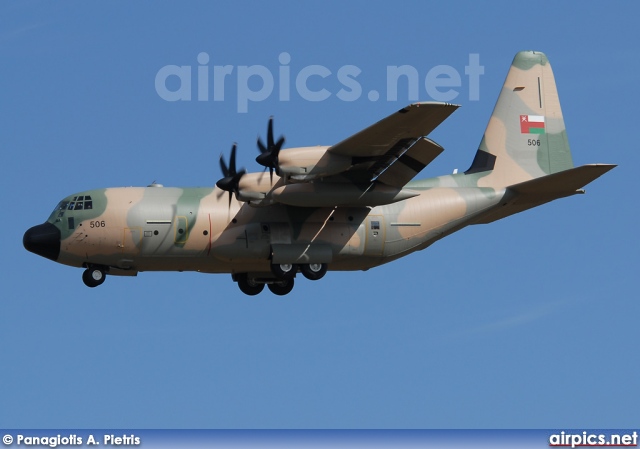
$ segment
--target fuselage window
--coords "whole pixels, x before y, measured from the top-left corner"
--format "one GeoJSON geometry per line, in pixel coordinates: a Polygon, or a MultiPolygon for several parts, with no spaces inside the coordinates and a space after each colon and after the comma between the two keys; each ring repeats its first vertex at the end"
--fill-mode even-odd
{"type": "Polygon", "coordinates": [[[68,227],[69,229],[73,229],[75,228],[74,217],[68,217],[68,227]]]}
{"type": "Polygon", "coordinates": [[[380,228],[380,222],[378,221],[371,221],[371,229],[374,230],[379,230],[380,228]]]}

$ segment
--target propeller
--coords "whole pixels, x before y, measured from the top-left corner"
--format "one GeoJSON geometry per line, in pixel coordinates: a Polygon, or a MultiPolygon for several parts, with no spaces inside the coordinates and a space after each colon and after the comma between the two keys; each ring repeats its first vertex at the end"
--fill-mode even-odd
{"type": "Polygon", "coordinates": [[[275,169],[276,175],[280,175],[278,156],[283,144],[285,141],[284,135],[280,137],[277,142],[274,142],[273,133],[273,117],[269,118],[268,129],[267,143],[266,147],[258,136],[257,142],[258,148],[261,154],[256,158],[256,162],[269,169],[271,184],[273,184],[273,173],[275,169]]]}
{"type": "Polygon", "coordinates": [[[232,195],[234,192],[237,198],[239,194],[239,182],[241,178],[246,172],[243,168],[239,171],[236,170],[236,151],[237,145],[234,143],[232,147],[230,155],[229,166],[226,165],[223,155],[220,156],[220,165],[224,178],[223,178],[216,182],[216,186],[225,191],[229,192],[229,208],[231,203],[232,195]]]}

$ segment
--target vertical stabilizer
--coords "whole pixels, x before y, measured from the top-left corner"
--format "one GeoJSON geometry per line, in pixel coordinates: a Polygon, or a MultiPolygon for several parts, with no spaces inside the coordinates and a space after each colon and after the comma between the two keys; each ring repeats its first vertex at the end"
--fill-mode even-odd
{"type": "Polygon", "coordinates": [[[548,175],[572,168],[573,164],[555,81],[549,61],[544,53],[533,51],[522,51],[515,56],[473,163],[467,173],[487,172],[479,181],[478,186],[503,187],[548,175]]]}

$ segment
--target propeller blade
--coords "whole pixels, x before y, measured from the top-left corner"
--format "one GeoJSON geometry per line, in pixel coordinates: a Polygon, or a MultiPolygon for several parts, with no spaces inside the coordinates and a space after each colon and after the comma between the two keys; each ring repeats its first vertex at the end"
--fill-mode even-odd
{"type": "Polygon", "coordinates": [[[261,183],[264,175],[266,171],[266,166],[263,171],[258,178],[258,183],[261,183]]]}
{"type": "Polygon", "coordinates": [[[275,169],[276,174],[280,175],[279,160],[279,153],[285,141],[284,135],[280,137],[277,142],[274,142],[273,131],[273,115],[269,120],[268,124],[267,139],[267,145],[265,146],[259,136],[257,140],[257,144],[260,154],[256,159],[256,162],[269,169],[271,183],[273,186],[273,173],[275,169]]]}
{"type": "Polygon", "coordinates": [[[224,160],[224,158],[222,154],[221,153],[219,161],[222,173],[226,178],[229,174],[229,170],[224,160]]]}
{"type": "Polygon", "coordinates": [[[277,149],[278,147],[278,152],[279,152],[281,148],[285,141],[284,135],[283,137],[282,135],[276,144],[277,149]]]}
{"type": "Polygon", "coordinates": [[[267,153],[268,151],[264,144],[262,142],[259,136],[257,139],[257,143],[259,151],[262,154],[267,153]]]}
{"type": "Polygon", "coordinates": [[[268,135],[267,139],[269,148],[273,147],[274,140],[273,137],[273,116],[271,116],[268,123],[268,135]]]}
{"type": "Polygon", "coordinates": [[[229,207],[230,207],[233,193],[238,197],[239,193],[239,182],[246,172],[244,169],[237,171],[236,166],[236,156],[237,144],[234,143],[231,150],[229,163],[228,167],[222,154],[220,157],[220,166],[223,173],[224,177],[216,182],[216,186],[222,190],[229,192],[229,207]]]}
{"type": "Polygon", "coordinates": [[[237,145],[238,144],[234,143],[231,150],[229,168],[229,170],[232,177],[236,172],[236,151],[237,145]]]}

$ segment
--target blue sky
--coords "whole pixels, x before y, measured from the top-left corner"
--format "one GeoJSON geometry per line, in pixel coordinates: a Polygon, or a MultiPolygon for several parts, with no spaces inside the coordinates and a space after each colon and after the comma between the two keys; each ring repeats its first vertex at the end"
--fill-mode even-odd
{"type": "MultiPolygon", "coordinates": [[[[640,164],[636,134],[639,96],[638,6],[632,2],[536,2],[536,6],[506,2],[387,2],[2,2],[0,8],[0,148],[3,153],[1,198],[5,206],[0,311],[0,428],[632,428],[640,422],[637,344],[639,336],[637,205],[633,188],[640,164]],[[469,167],[515,52],[527,49],[545,51],[553,65],[575,164],[616,163],[619,167],[587,187],[587,195],[561,200],[490,225],[469,227],[421,252],[368,272],[330,273],[320,282],[300,281],[289,297],[244,297],[228,276],[191,273],[142,273],[136,278],[110,278],[100,288],[88,289],[81,282],[81,270],[59,265],[23,250],[21,237],[27,228],[44,221],[60,199],[82,189],[162,183],[167,186],[212,186],[220,176],[217,158],[237,141],[239,164],[257,172],[255,138],[265,134],[268,116],[275,115],[277,134],[286,134],[286,147],[336,143],[410,102],[401,87],[396,102],[384,96],[386,66],[412,65],[423,79],[434,66],[449,65],[462,74],[456,102],[463,105],[430,136],[447,150],[419,175],[426,178],[469,167]],[[249,102],[247,113],[238,112],[238,69],[230,76],[223,101],[198,101],[195,84],[192,101],[165,102],[155,89],[155,75],[166,65],[191,66],[195,77],[200,52],[210,55],[208,67],[261,65],[277,76],[282,52],[289,53],[292,78],[307,65],[323,65],[332,75],[310,86],[333,94],[324,102],[307,101],[291,89],[290,101],[281,101],[277,91],[263,101],[249,102]],[[336,73],[345,65],[359,67],[363,95],[354,101],[339,100],[336,73]],[[468,78],[463,74],[471,54],[478,54],[483,68],[477,101],[470,100],[468,78]],[[382,92],[378,101],[369,101],[369,90],[382,92]]],[[[420,100],[431,100],[421,84],[420,100]]]]}

